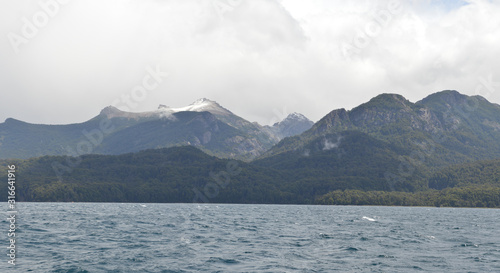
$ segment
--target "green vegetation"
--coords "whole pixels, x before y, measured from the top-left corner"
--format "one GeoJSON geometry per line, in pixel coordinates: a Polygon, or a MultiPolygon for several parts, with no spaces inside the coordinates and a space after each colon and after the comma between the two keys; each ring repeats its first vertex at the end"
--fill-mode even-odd
{"type": "MultiPolygon", "coordinates": [[[[500,106],[479,97],[469,97],[454,91],[444,91],[432,95],[414,104],[398,95],[383,94],[349,111],[342,109],[334,110],[301,135],[285,138],[259,158],[251,162],[221,159],[235,153],[243,160],[249,160],[257,146],[263,149],[262,143],[269,144],[251,124],[231,115],[226,117],[226,123],[208,112],[180,112],[170,119],[139,119],[133,122],[127,118],[113,118],[113,123],[119,130],[108,134],[93,152],[106,154],[136,152],[118,155],[87,155],[79,157],[47,156],[22,160],[0,161],[0,176],[6,176],[6,165],[15,163],[18,167],[17,191],[18,201],[147,202],[186,202],[316,204],[500,207],[500,106]]],[[[57,126],[49,128],[45,125],[35,126],[12,120],[0,125],[1,152],[24,154],[39,146],[34,140],[46,145],[46,149],[63,149],[79,138],[88,124],[78,124],[73,127],[57,126]],[[30,142],[17,152],[13,147],[24,140],[30,142]],[[35,132],[51,131],[38,137],[35,132]]],[[[88,122],[95,128],[104,116],[100,116],[88,122]]],[[[0,201],[7,197],[0,195],[0,201]]]]}
{"type": "Polygon", "coordinates": [[[369,205],[392,206],[425,206],[448,207],[479,207],[500,208],[500,187],[486,186],[468,186],[470,187],[444,189],[440,191],[434,190],[430,190],[412,193],[408,192],[361,191],[357,190],[333,191],[317,199],[315,203],[327,205],[369,205]]]}
{"type": "MultiPolygon", "coordinates": [[[[191,146],[149,150],[136,153],[115,156],[95,155],[88,155],[78,158],[55,156],[47,156],[34,159],[10,161],[0,161],[1,174],[6,174],[6,164],[17,164],[17,201],[110,202],[192,202],[195,197],[194,188],[204,192],[206,186],[218,185],[216,190],[209,188],[210,195],[216,191],[221,191],[210,198],[210,202],[251,203],[291,203],[297,200],[278,188],[278,183],[282,181],[276,173],[266,169],[260,169],[243,162],[219,159],[208,155],[191,146]],[[68,162],[75,162],[75,167],[66,169],[62,166],[59,171],[63,170],[62,176],[57,177],[57,172],[53,169],[54,163],[67,166],[68,162]],[[228,164],[234,164],[240,172],[236,175],[227,175],[228,164]],[[217,176],[222,177],[216,181],[217,176]]],[[[1,177],[6,181],[7,177],[1,177]]]]}
{"type": "MultiPolygon", "coordinates": [[[[210,156],[191,146],[151,150],[117,156],[89,155],[78,158],[55,156],[47,156],[28,160],[0,161],[1,180],[6,181],[7,164],[17,164],[16,192],[18,201],[105,202],[185,202],[244,203],[308,204],[353,205],[448,206],[485,207],[500,207],[500,187],[497,172],[500,168],[500,160],[480,162],[448,168],[434,174],[428,180],[420,170],[405,184],[389,186],[380,170],[393,169],[397,162],[391,155],[392,147],[358,132],[350,132],[342,136],[344,144],[327,151],[310,149],[308,156],[289,155],[272,162],[267,159],[252,163],[222,159],[210,156]],[[53,167],[55,162],[67,164],[73,162],[75,166],[58,177],[53,167]],[[438,190],[427,187],[427,180],[431,188],[435,183],[444,189],[438,190]],[[483,175],[478,179],[474,179],[479,171],[483,175]],[[200,191],[206,199],[196,197],[200,191]],[[378,149],[366,149],[373,146],[378,149]]],[[[0,196],[0,201],[6,201],[6,196],[0,196]]]]}
{"type": "Polygon", "coordinates": [[[300,135],[284,139],[263,155],[268,157],[300,149],[318,137],[328,134],[340,134],[346,130],[362,132],[374,138],[411,151],[419,150],[422,143],[431,143],[436,151],[424,163],[426,168],[433,171],[445,166],[482,160],[500,158],[500,106],[489,102],[481,97],[475,96],[471,97],[461,94],[456,91],[443,91],[431,95],[416,103],[410,102],[401,96],[393,94],[382,94],[359,106],[349,111],[342,109],[333,111],[316,123],[311,129],[300,135]]]}
{"type": "Polygon", "coordinates": [[[500,187],[500,160],[491,160],[489,161],[479,161],[467,164],[448,167],[436,172],[428,180],[429,189],[430,188],[439,190],[451,187],[467,187],[471,185],[483,185],[500,187]]]}

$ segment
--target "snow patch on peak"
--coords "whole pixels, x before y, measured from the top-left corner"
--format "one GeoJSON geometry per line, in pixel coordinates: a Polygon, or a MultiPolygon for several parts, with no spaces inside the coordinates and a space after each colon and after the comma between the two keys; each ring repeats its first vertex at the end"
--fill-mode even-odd
{"type": "Polygon", "coordinates": [[[182,111],[200,112],[207,111],[213,114],[217,114],[226,115],[231,114],[231,112],[221,106],[217,102],[204,98],[202,98],[195,101],[189,105],[184,107],[173,108],[165,105],[160,105],[157,111],[161,113],[169,112],[171,113],[184,112],[182,111]]]}
{"type": "Polygon", "coordinates": [[[278,126],[283,125],[289,123],[301,122],[308,123],[312,123],[310,124],[314,123],[308,119],[308,118],[301,114],[296,112],[292,112],[294,113],[289,114],[286,118],[281,121],[274,124],[273,126],[278,126]]]}
{"type": "Polygon", "coordinates": [[[174,114],[178,112],[182,112],[186,111],[193,112],[209,112],[215,115],[222,116],[228,116],[233,114],[229,111],[221,106],[216,102],[205,98],[202,98],[195,101],[189,105],[184,107],[175,108],[162,104],[158,106],[157,110],[145,112],[135,113],[137,112],[128,112],[122,111],[117,108],[113,106],[109,106],[100,111],[100,115],[105,116],[108,118],[124,117],[127,118],[153,118],[155,117],[163,119],[175,120],[174,114]]]}
{"type": "Polygon", "coordinates": [[[281,121],[276,123],[271,127],[274,132],[281,138],[287,137],[300,134],[307,130],[308,130],[312,127],[314,123],[306,117],[299,113],[295,112],[291,114],[281,121]]]}
{"type": "Polygon", "coordinates": [[[303,120],[308,120],[308,118],[301,114],[296,112],[292,112],[294,113],[289,114],[286,119],[303,120]]]}
{"type": "Polygon", "coordinates": [[[175,111],[173,112],[188,111],[194,111],[196,112],[213,110],[213,108],[216,108],[216,103],[215,105],[212,101],[205,99],[201,99],[197,100],[191,104],[185,107],[175,108],[171,109],[175,111]]]}
{"type": "Polygon", "coordinates": [[[214,102],[210,100],[205,98],[200,98],[202,99],[199,99],[192,103],[191,105],[196,105],[209,103],[213,103],[214,102]]]}

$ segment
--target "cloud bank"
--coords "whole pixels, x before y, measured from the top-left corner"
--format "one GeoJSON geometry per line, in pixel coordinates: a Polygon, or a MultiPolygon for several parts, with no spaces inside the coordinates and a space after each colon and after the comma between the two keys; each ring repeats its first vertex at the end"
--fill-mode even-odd
{"type": "Polygon", "coordinates": [[[500,1],[384,1],[288,0],[128,0],[43,0],[39,1],[19,0],[2,2],[0,12],[0,88],[2,92],[0,122],[10,117],[30,122],[55,124],[81,122],[94,116],[103,108],[125,95],[134,101],[133,111],[150,111],[162,103],[177,108],[203,97],[212,99],[244,118],[266,124],[276,120],[276,112],[299,112],[316,121],[335,108],[351,108],[382,92],[398,93],[415,102],[430,93],[446,89],[455,89],[468,95],[481,94],[493,102],[500,103],[500,65],[496,58],[500,52],[500,1]],[[158,66],[168,75],[155,88],[140,90],[149,68],[158,66]]]}

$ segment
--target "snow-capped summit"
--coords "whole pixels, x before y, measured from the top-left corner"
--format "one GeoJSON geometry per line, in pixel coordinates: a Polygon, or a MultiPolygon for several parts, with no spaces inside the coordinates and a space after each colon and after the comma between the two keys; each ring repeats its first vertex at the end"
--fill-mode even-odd
{"type": "Polygon", "coordinates": [[[310,123],[312,124],[313,122],[311,121],[306,117],[302,114],[296,112],[292,112],[294,113],[289,114],[286,118],[281,121],[274,124],[273,125],[274,127],[278,126],[282,125],[281,126],[285,125],[289,123],[294,123],[301,122],[310,123]]]}
{"type": "Polygon", "coordinates": [[[210,100],[205,98],[200,98],[202,99],[199,99],[192,103],[191,105],[203,104],[205,103],[214,102],[210,100]]]}
{"type": "Polygon", "coordinates": [[[162,105],[161,104],[157,110],[165,112],[165,111],[174,113],[179,112],[186,111],[201,112],[206,111],[218,115],[226,115],[233,114],[229,110],[225,109],[216,102],[205,98],[202,98],[195,101],[189,105],[184,107],[175,108],[162,105]]]}
{"type": "Polygon", "coordinates": [[[295,112],[294,112],[290,114],[285,118],[284,122],[285,120],[289,120],[306,121],[310,121],[309,119],[302,114],[295,112]]]}
{"type": "Polygon", "coordinates": [[[300,134],[305,131],[311,128],[314,123],[306,117],[299,113],[296,112],[289,114],[286,118],[279,122],[275,123],[272,127],[279,137],[283,138],[286,137],[300,134]]]}
{"type": "Polygon", "coordinates": [[[117,117],[130,119],[153,118],[170,118],[175,113],[188,111],[191,112],[208,112],[214,115],[218,118],[234,127],[238,128],[242,119],[236,116],[231,112],[220,105],[216,102],[206,98],[202,98],[195,101],[188,106],[175,108],[162,104],[158,106],[157,110],[144,112],[129,112],[120,110],[113,106],[108,106],[101,111],[100,115],[105,116],[108,118],[117,118],[117,117]]]}
{"type": "Polygon", "coordinates": [[[101,114],[109,118],[146,119],[166,119],[176,121],[176,113],[183,112],[208,112],[216,117],[217,119],[226,124],[250,134],[256,134],[263,138],[272,138],[272,141],[278,141],[285,137],[296,135],[301,133],[311,128],[314,123],[303,115],[295,112],[288,115],[285,119],[270,126],[262,126],[257,123],[252,123],[234,114],[230,111],[220,105],[215,101],[205,98],[201,98],[186,106],[182,107],[171,107],[161,103],[156,110],[144,112],[128,112],[120,110],[112,106],[108,106],[101,111],[101,114]]]}

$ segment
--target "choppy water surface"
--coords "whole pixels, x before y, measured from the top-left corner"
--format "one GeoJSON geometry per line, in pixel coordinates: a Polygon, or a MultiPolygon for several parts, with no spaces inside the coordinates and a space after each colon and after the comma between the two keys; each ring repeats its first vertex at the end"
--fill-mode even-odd
{"type": "MultiPolygon", "coordinates": [[[[6,254],[0,266],[0,272],[364,272],[500,272],[500,210],[484,209],[323,206],[242,205],[154,204],[37,203],[20,203],[18,207],[18,249],[17,266],[8,266],[6,254]]],[[[3,219],[0,226],[5,230],[4,242],[6,246],[8,225],[3,219]]]]}

